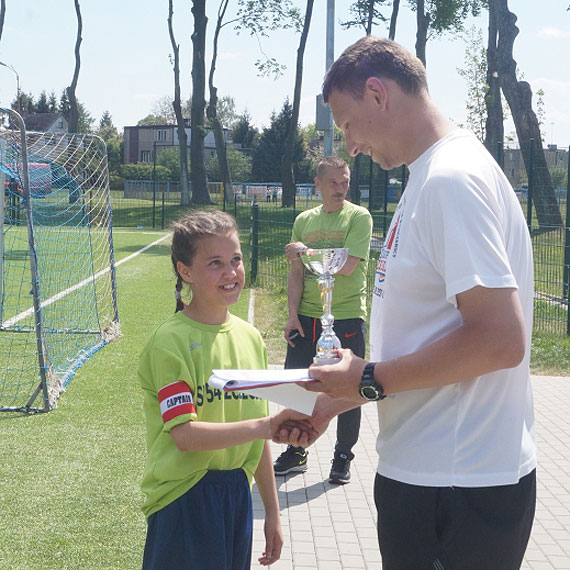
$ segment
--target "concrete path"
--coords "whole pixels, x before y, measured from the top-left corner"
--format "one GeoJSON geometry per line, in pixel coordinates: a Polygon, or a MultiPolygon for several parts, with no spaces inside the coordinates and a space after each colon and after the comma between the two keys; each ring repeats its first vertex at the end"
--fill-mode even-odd
{"type": "MultiPolygon", "coordinates": [[[[356,456],[352,464],[352,481],[343,486],[330,485],[327,481],[335,441],[336,425],[332,422],[327,432],[309,450],[309,468],[305,473],[276,477],[285,541],[282,559],[270,568],[277,570],[361,570],[382,568],[376,535],[376,512],[373,500],[373,482],[377,460],[375,441],[377,430],[376,406],[364,405],[359,441],[353,450],[356,456]]],[[[534,376],[533,380],[537,421],[537,439],[539,452],[537,512],[533,530],[522,570],[570,570],[570,378],[546,377],[534,376]]],[[[254,489],[254,547],[252,568],[261,568],[256,562],[263,549],[263,507],[258,494],[254,489]]],[[[285,447],[272,444],[275,458],[285,447]]]]}

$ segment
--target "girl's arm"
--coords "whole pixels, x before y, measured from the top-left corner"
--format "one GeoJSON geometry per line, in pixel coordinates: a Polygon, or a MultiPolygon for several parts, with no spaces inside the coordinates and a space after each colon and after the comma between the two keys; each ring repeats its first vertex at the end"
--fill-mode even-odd
{"type": "Polygon", "coordinates": [[[190,421],[173,427],[170,433],[179,451],[188,452],[222,449],[250,442],[259,439],[268,439],[272,437],[270,425],[270,416],[256,419],[227,423],[214,423],[195,421],[190,421]]]}
{"type": "Polygon", "coordinates": [[[280,558],[283,541],[278,500],[272,461],[269,442],[265,441],[264,450],[258,467],[254,475],[257,486],[265,508],[265,522],[264,526],[265,540],[265,549],[261,556],[258,560],[261,565],[271,565],[280,558]]]}

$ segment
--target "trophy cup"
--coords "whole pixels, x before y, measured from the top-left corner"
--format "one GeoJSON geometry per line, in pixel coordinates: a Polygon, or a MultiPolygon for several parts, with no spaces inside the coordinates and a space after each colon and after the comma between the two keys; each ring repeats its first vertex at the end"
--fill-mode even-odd
{"type": "Polygon", "coordinates": [[[317,342],[314,363],[319,365],[336,363],[340,360],[335,353],[335,349],[341,348],[341,344],[333,329],[334,319],[331,311],[334,280],[333,276],[343,267],[348,257],[348,248],[315,249],[303,248],[297,253],[306,268],[318,276],[318,283],[321,293],[321,299],[323,306],[323,315],[321,316],[322,332],[317,342]]]}

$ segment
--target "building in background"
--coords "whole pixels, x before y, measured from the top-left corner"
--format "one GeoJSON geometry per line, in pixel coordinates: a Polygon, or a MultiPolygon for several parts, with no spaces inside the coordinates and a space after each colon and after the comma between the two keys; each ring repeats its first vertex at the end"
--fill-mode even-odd
{"type": "MultiPolygon", "coordinates": [[[[160,125],[128,126],[124,127],[124,143],[123,164],[146,163],[153,163],[155,159],[163,151],[168,148],[179,146],[179,141],[177,125],[160,125]]],[[[205,136],[205,163],[209,162],[216,152],[214,134],[210,129],[205,136]]],[[[231,129],[224,129],[224,138],[226,145],[232,145],[231,129]]],[[[185,130],[187,135],[187,145],[190,149],[191,131],[188,120],[185,130]]]]}
{"type": "Polygon", "coordinates": [[[68,133],[68,120],[60,113],[31,113],[23,117],[25,125],[27,131],[31,131],[54,134],[64,134],[68,133]]]}

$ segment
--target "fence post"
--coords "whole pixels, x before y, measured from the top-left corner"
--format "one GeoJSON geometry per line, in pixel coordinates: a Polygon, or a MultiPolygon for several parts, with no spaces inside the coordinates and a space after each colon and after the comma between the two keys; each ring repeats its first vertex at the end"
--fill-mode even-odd
{"type": "Polygon", "coordinates": [[[153,143],[153,203],[152,224],[152,228],[155,229],[156,225],[156,167],[156,140],[153,143]]]}
{"type": "Polygon", "coordinates": [[[566,177],[566,227],[564,231],[564,276],[563,280],[564,292],[564,297],[566,300],[566,308],[568,309],[566,315],[566,334],[570,336],[570,147],[568,147],[568,171],[566,177]]]}
{"type": "Polygon", "coordinates": [[[168,189],[169,194],[170,188],[170,181],[168,181],[163,183],[162,197],[161,212],[161,229],[165,229],[165,192],[168,187],[168,189]]]}
{"type": "Polygon", "coordinates": [[[530,233],[532,229],[532,205],[534,185],[534,139],[531,138],[529,142],[529,160],[528,179],[527,202],[527,223],[530,233]]]}
{"type": "Polygon", "coordinates": [[[251,264],[250,277],[250,281],[253,285],[256,281],[258,270],[258,248],[259,226],[259,205],[254,201],[252,204],[250,238],[250,258],[251,264]]]}

